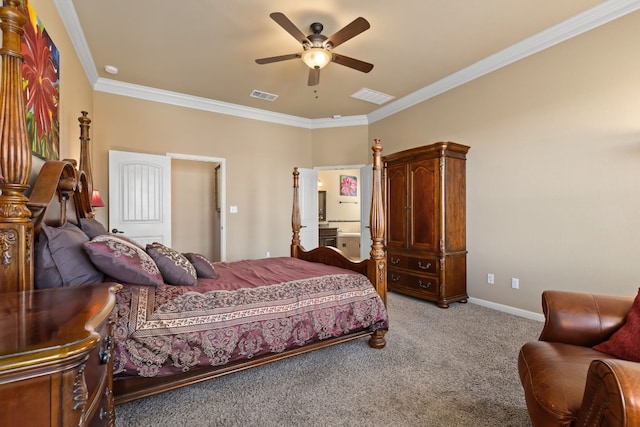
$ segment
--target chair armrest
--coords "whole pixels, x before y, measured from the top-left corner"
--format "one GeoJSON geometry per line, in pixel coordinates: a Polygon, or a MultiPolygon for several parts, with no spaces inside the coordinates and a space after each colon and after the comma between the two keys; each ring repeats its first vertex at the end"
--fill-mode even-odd
{"type": "Polygon", "coordinates": [[[606,340],[624,323],[626,315],[631,307],[634,298],[599,295],[583,293],[562,291],[551,291],[547,290],[542,293],[542,304],[545,321],[539,340],[543,341],[558,342],[588,347],[593,346],[606,340]]]}
{"type": "Polygon", "coordinates": [[[635,426],[640,425],[640,379],[640,363],[633,362],[616,359],[604,359],[591,362],[587,376],[587,381],[582,403],[575,425],[584,426],[635,426]]]}

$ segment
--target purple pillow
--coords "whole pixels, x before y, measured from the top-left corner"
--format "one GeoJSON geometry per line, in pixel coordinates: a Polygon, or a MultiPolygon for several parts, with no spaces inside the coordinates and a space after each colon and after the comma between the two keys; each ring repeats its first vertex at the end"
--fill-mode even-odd
{"type": "Polygon", "coordinates": [[[217,278],[217,274],[214,267],[213,263],[208,259],[201,254],[193,253],[184,253],[185,258],[194,266],[198,277],[205,278],[217,278]]]}
{"type": "Polygon", "coordinates": [[[91,262],[84,250],[82,245],[90,239],[77,227],[70,223],[66,223],[59,227],[53,227],[42,224],[36,247],[36,252],[34,256],[34,276],[35,288],[40,289],[79,285],[91,283],[98,283],[103,281],[103,274],[91,262]]]}
{"type": "Polygon", "coordinates": [[[110,234],[95,236],[91,241],[84,243],[84,248],[92,262],[106,275],[111,277],[116,280],[130,284],[159,286],[164,284],[162,276],[157,266],[154,261],[145,251],[135,244],[118,236],[110,234]]]}
{"type": "Polygon", "coordinates": [[[183,255],[171,248],[165,246],[157,242],[146,245],[146,251],[156,263],[166,283],[173,285],[193,286],[197,285],[197,277],[195,267],[183,255]]]}
{"type": "Polygon", "coordinates": [[[81,229],[88,237],[90,239],[99,235],[108,234],[108,232],[102,223],[94,219],[84,218],[80,218],[79,223],[81,229]]]}

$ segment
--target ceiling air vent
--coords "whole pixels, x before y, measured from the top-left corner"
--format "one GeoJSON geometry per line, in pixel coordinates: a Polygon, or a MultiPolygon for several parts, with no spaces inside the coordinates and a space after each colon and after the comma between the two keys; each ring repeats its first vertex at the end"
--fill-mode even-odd
{"type": "Polygon", "coordinates": [[[250,97],[251,97],[268,101],[275,101],[278,97],[278,95],[273,94],[262,91],[257,90],[253,90],[250,95],[250,97]]]}
{"type": "Polygon", "coordinates": [[[372,103],[379,105],[381,105],[395,98],[394,96],[389,95],[366,88],[363,88],[350,96],[353,98],[372,103]]]}

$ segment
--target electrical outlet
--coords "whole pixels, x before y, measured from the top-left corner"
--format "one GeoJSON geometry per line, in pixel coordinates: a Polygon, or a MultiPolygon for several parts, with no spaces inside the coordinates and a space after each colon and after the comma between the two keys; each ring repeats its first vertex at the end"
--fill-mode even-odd
{"type": "Polygon", "coordinates": [[[492,273],[488,273],[487,278],[487,283],[490,284],[494,284],[495,282],[494,274],[492,273]]]}
{"type": "Polygon", "coordinates": [[[519,279],[517,278],[512,278],[511,281],[511,287],[514,289],[519,289],[519,279]]]}

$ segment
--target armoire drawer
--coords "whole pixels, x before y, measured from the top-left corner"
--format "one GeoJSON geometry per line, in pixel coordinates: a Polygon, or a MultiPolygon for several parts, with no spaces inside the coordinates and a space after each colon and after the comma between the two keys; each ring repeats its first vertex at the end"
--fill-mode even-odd
{"type": "Polygon", "coordinates": [[[438,295],[439,291],[439,282],[437,277],[428,275],[415,275],[392,269],[389,269],[388,274],[388,285],[390,290],[407,291],[414,291],[412,293],[425,293],[434,295],[438,295]]]}
{"type": "Polygon", "coordinates": [[[403,268],[429,274],[438,274],[438,263],[436,257],[411,257],[400,254],[389,253],[388,257],[389,267],[403,268]]]}

